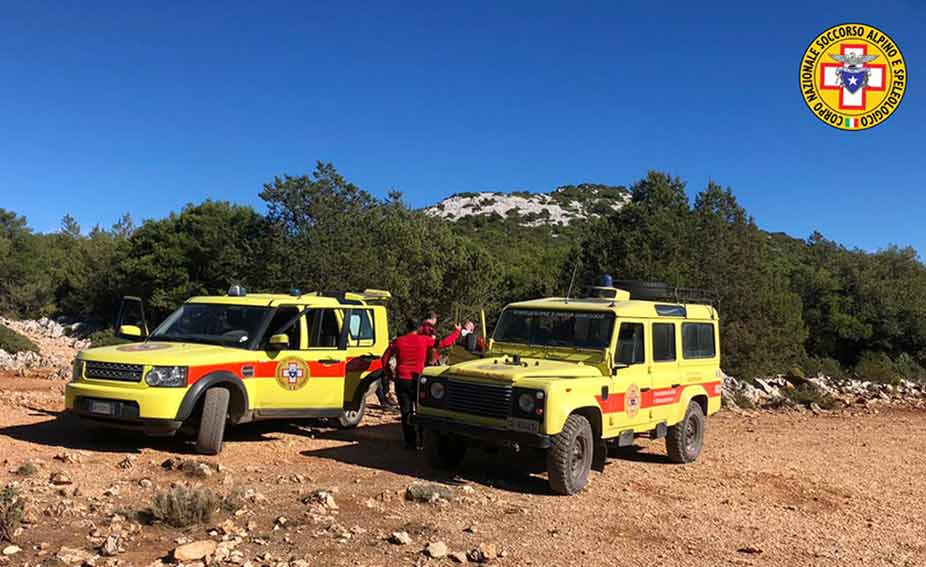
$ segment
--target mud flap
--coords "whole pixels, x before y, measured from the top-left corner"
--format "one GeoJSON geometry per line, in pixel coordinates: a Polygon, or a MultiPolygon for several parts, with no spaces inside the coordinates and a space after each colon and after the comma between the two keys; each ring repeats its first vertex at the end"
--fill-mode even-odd
{"type": "Polygon", "coordinates": [[[604,470],[608,452],[607,445],[604,440],[599,439],[595,446],[591,468],[598,472],[603,472],[604,470]]]}

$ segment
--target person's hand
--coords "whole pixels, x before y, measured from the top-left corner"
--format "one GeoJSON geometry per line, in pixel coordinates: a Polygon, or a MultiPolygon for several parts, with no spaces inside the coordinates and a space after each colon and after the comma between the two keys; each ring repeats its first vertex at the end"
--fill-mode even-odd
{"type": "Polygon", "coordinates": [[[460,331],[462,328],[461,324],[457,323],[456,323],[454,327],[456,331],[460,331]]]}

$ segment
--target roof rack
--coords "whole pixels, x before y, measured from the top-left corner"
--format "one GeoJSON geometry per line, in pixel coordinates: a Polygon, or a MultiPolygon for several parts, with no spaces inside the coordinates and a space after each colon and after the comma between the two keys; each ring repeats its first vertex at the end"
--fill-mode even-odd
{"type": "Polygon", "coordinates": [[[628,291],[632,299],[654,301],[673,301],[678,304],[689,303],[705,304],[715,306],[718,302],[718,297],[716,293],[710,290],[682,287],[674,287],[662,282],[652,282],[629,280],[614,280],[614,287],[628,291]]]}

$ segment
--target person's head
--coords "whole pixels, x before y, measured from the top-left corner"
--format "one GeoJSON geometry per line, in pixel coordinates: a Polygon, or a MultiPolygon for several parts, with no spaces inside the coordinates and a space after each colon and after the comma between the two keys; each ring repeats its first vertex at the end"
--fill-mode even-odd
{"type": "Polygon", "coordinates": [[[413,318],[407,318],[405,324],[405,333],[417,332],[418,328],[419,328],[419,324],[417,320],[413,318]]]}
{"type": "Polygon", "coordinates": [[[470,320],[468,320],[463,324],[462,329],[470,333],[474,332],[476,327],[474,322],[470,320]]]}
{"type": "Polygon", "coordinates": [[[436,327],[438,319],[437,313],[433,311],[429,311],[423,318],[423,323],[428,324],[433,327],[436,327]]]}

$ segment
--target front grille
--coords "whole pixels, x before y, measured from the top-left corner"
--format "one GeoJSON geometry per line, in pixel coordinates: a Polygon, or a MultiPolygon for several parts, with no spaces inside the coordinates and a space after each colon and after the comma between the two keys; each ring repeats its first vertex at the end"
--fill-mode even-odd
{"type": "Polygon", "coordinates": [[[512,390],[511,386],[480,384],[451,380],[447,384],[447,397],[446,406],[448,410],[499,419],[504,419],[510,416],[512,401],[512,390]]]}
{"type": "Polygon", "coordinates": [[[84,376],[89,379],[111,380],[129,382],[141,382],[143,371],[143,365],[87,361],[84,365],[84,376]]]}

